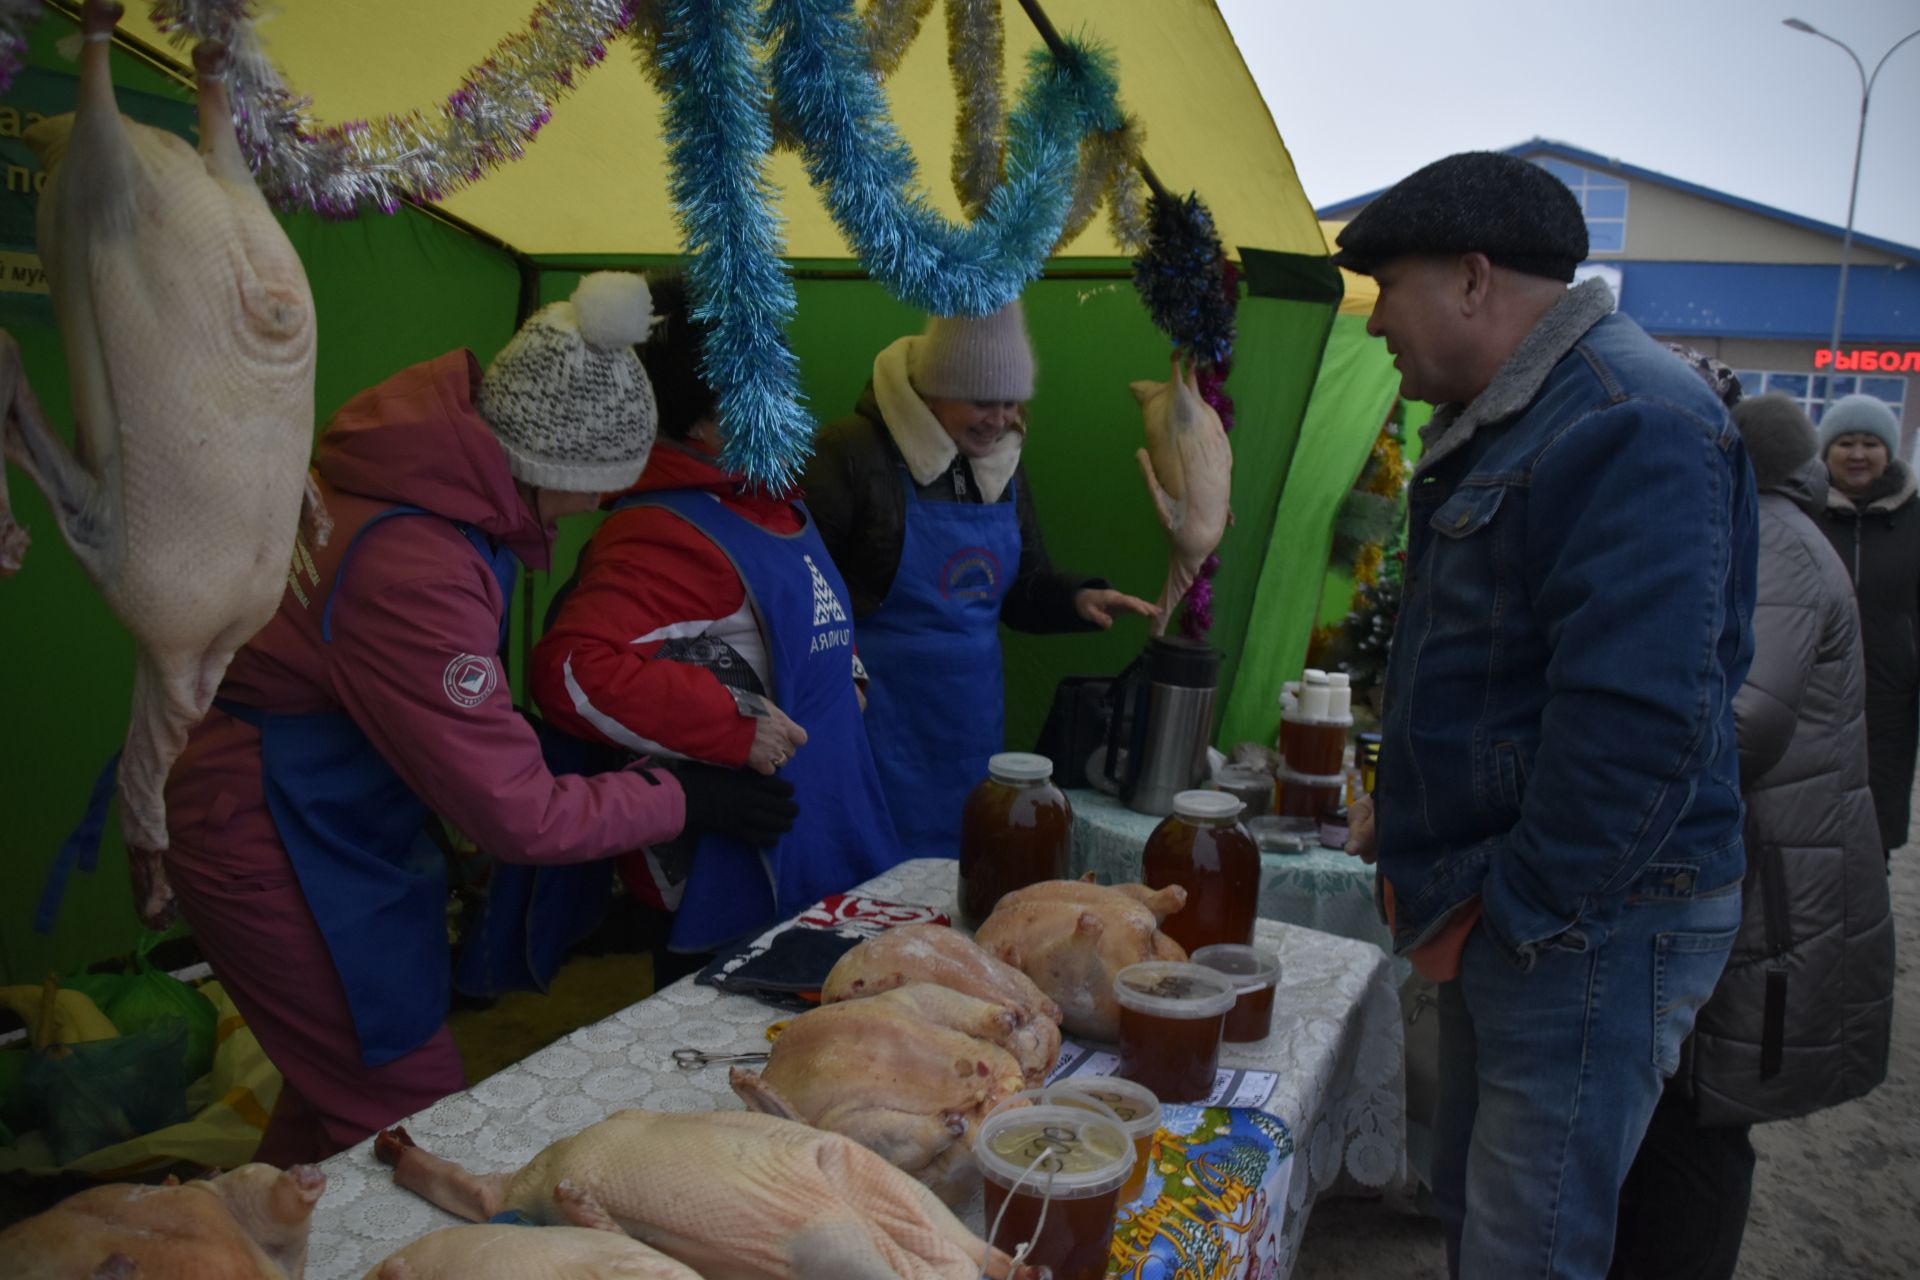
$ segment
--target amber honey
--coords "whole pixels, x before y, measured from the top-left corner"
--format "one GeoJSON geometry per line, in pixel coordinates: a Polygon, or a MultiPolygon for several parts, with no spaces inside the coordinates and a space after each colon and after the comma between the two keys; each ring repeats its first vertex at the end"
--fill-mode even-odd
{"type": "Polygon", "coordinates": [[[1128,966],[1115,975],[1114,989],[1120,1008],[1120,1076],[1149,1088],[1162,1102],[1203,1101],[1212,1091],[1225,1016],[1234,1004],[1234,986],[1228,976],[1195,964],[1150,961],[1128,966]]]}
{"type": "Polygon", "coordinates": [[[1323,722],[1283,719],[1280,737],[1281,752],[1285,768],[1296,773],[1310,775],[1330,775],[1339,773],[1342,768],[1347,736],[1352,723],[1323,722]]]}
{"type": "Polygon", "coordinates": [[[1143,882],[1156,890],[1177,883],[1188,891],[1185,905],[1162,922],[1161,929],[1188,952],[1219,943],[1249,943],[1252,938],[1258,900],[1261,867],[1259,850],[1252,836],[1237,819],[1243,803],[1227,793],[1215,791],[1186,791],[1175,795],[1174,812],[1152,832],[1143,855],[1143,882]]]}
{"type": "Polygon", "coordinates": [[[975,1143],[975,1158],[983,1176],[986,1226],[993,1246],[1010,1254],[1023,1243],[1033,1242],[1026,1263],[1050,1268],[1054,1280],[1104,1280],[1121,1189],[1137,1159],[1133,1144],[1113,1117],[1074,1106],[1042,1105],[993,1113],[983,1122],[975,1143]]]}
{"type": "Polygon", "coordinates": [[[1249,946],[1221,945],[1196,950],[1191,957],[1192,962],[1215,970],[1228,977],[1233,984],[1236,998],[1234,1005],[1227,1013],[1222,1038],[1228,1042],[1263,1041],[1270,1033],[1275,994],[1280,975],[1279,959],[1274,953],[1249,946]]]}
{"type": "Polygon", "coordinates": [[[1052,784],[1050,760],[1030,753],[1000,753],[989,760],[989,777],[973,788],[963,809],[958,868],[958,912],[963,926],[976,929],[1005,894],[1037,882],[1070,878],[1072,808],[1063,792],[1052,784]]]}
{"type": "Polygon", "coordinates": [[[1044,1092],[1047,1099],[1069,1105],[1083,1103],[1103,1106],[1119,1120],[1133,1142],[1136,1154],[1133,1171],[1119,1192],[1118,1202],[1125,1205],[1137,1198],[1144,1189],[1152,1140],[1160,1126],[1163,1110],[1159,1100],[1150,1089],[1131,1081],[1112,1077],[1085,1076],[1067,1078],[1047,1087],[1044,1092]]]}

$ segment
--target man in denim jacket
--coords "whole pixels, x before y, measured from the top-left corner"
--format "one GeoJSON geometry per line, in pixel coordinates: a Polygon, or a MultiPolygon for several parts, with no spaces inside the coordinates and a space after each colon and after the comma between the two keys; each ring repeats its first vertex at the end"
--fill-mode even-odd
{"type": "Polygon", "coordinates": [[[1354,851],[1376,859],[1397,948],[1441,984],[1441,1077],[1432,1171],[1454,1275],[1472,1278],[1603,1277],[1609,1268],[1618,1190],[1696,1011],[1713,990],[1739,923],[1743,859],[1733,699],[1749,667],[1756,550],[1754,481],[1738,435],[1715,396],[1683,365],[1614,307],[1604,281],[1566,288],[1588,247],[1583,215],[1571,192],[1542,168],[1500,153],[1468,153],[1437,161],[1381,195],[1339,236],[1338,264],[1374,277],[1381,288],[1368,331],[1387,340],[1406,394],[1438,405],[1412,487],[1405,591],[1389,665],[1376,816],[1357,814],[1354,851]]]}

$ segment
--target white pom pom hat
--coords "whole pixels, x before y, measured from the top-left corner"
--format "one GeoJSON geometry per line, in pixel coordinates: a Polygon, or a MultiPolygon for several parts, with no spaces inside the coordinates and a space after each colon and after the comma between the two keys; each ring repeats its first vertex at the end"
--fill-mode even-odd
{"type": "Polygon", "coordinates": [[[652,389],[633,347],[647,339],[652,319],[650,294],[644,277],[627,272],[599,272],[583,276],[569,300],[550,304],[531,316],[495,358],[484,374],[475,404],[505,451],[513,476],[532,486],[566,492],[609,493],[627,489],[640,477],[656,437],[657,413],[652,389]]]}

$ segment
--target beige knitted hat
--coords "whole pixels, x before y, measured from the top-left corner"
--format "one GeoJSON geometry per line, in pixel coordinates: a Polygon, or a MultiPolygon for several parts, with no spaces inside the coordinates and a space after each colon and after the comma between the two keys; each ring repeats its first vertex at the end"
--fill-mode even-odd
{"type": "Polygon", "coordinates": [[[932,317],[924,333],[912,341],[908,353],[908,374],[913,387],[922,397],[991,402],[1026,402],[1033,397],[1035,365],[1020,302],[1016,300],[985,317],[932,317]]]}
{"type": "Polygon", "coordinates": [[[565,492],[606,493],[630,488],[643,469],[656,435],[657,414],[652,389],[633,345],[647,339],[651,321],[651,299],[644,277],[629,272],[600,272],[584,275],[569,300],[550,304],[531,316],[494,359],[483,376],[475,404],[504,450],[513,476],[532,486],[565,492]]]}

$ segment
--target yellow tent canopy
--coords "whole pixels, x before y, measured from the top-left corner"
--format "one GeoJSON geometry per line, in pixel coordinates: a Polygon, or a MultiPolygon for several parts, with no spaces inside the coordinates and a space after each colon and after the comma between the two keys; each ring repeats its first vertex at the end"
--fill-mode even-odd
{"type": "MultiPolygon", "coordinates": [[[[1215,5],[1154,0],[1046,0],[1055,27],[1103,43],[1116,54],[1122,102],[1146,129],[1145,155],[1170,191],[1197,191],[1212,209],[1224,245],[1317,255],[1323,252],[1318,228],[1278,131],[1215,5]]],[[[640,69],[630,41],[611,46],[606,62],[584,74],[520,161],[507,163],[443,202],[445,210],[529,255],[647,254],[675,251],[680,237],[671,212],[660,99],[640,69]]],[[[312,97],[311,113],[328,123],[436,107],[502,39],[525,28],[534,0],[278,0],[257,25],[261,41],[296,93],[312,97]]],[[[957,108],[948,69],[945,22],[936,8],[886,87],[896,124],[919,160],[921,181],[937,207],[956,221],[962,217],[949,177],[957,108]]],[[[853,256],[792,153],[778,153],[770,172],[782,193],[786,256],[803,259],[853,256]]],[[[1041,41],[1017,2],[1003,4],[1008,107],[1024,77],[1026,54],[1041,41]]],[[[1103,213],[1061,256],[1123,257],[1103,213]]],[[[132,3],[121,30],[186,61],[154,26],[145,4],[132,3]]]]}

